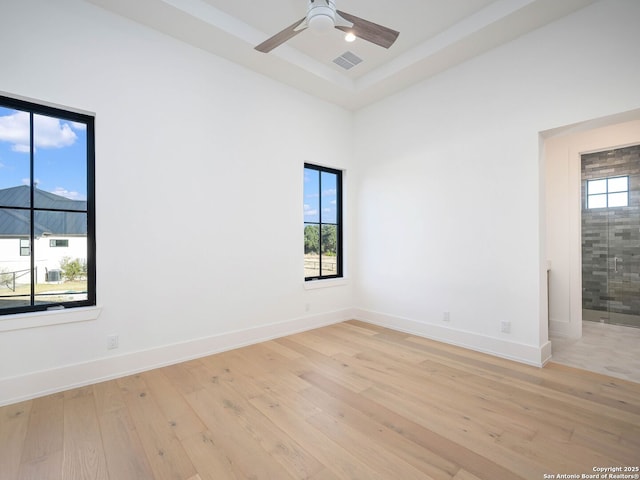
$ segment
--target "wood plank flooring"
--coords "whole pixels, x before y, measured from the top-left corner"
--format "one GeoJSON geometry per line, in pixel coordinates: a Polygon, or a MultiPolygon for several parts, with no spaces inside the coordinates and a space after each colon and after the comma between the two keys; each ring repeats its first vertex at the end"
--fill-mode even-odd
{"type": "Polygon", "coordinates": [[[552,478],[543,475],[593,474],[593,467],[637,467],[640,463],[640,384],[555,364],[539,369],[355,321],[350,321],[192,361],[0,408],[0,479],[68,480],[107,479],[113,480],[338,479],[377,479],[496,480],[552,478]]]}

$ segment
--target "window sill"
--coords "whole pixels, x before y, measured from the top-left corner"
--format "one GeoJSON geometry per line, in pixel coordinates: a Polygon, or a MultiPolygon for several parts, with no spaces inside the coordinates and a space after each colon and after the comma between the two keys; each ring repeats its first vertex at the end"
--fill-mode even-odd
{"type": "Polygon", "coordinates": [[[337,278],[333,279],[326,279],[307,281],[304,282],[304,290],[311,290],[323,288],[327,288],[340,286],[344,286],[348,284],[348,280],[345,278],[337,278]]]}
{"type": "Polygon", "coordinates": [[[101,313],[102,307],[95,306],[83,307],[27,313],[22,314],[8,315],[5,317],[0,317],[0,332],[17,330],[71,323],[96,320],[101,313]]]}

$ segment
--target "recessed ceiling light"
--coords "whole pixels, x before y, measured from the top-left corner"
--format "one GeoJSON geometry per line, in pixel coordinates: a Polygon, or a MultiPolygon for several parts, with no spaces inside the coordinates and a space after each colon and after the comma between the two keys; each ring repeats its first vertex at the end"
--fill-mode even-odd
{"type": "Polygon", "coordinates": [[[352,32],[348,32],[345,36],[345,41],[350,42],[351,42],[355,41],[356,37],[354,33],[352,32]]]}

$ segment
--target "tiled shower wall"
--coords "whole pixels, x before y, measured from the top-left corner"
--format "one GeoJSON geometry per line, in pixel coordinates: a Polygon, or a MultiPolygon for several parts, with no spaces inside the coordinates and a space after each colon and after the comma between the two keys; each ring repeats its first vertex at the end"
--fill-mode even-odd
{"type": "Polygon", "coordinates": [[[640,145],[613,150],[582,155],[582,287],[583,309],[606,311],[625,314],[640,315],[640,145]],[[588,180],[629,175],[629,206],[586,210],[586,181],[588,180]],[[618,272],[615,272],[614,257],[618,259],[618,272]]]}

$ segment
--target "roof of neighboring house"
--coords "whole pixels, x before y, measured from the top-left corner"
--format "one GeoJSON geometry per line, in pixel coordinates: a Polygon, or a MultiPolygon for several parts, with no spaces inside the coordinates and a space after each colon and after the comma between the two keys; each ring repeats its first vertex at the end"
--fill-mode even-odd
{"type": "MultiPolygon", "coordinates": [[[[34,203],[37,208],[50,209],[73,210],[81,212],[68,212],[35,211],[34,231],[36,238],[45,234],[56,235],[87,235],[87,222],[86,213],[80,213],[87,209],[87,202],[69,199],[65,197],[35,188],[34,193],[34,203]]],[[[11,209],[16,205],[21,207],[30,205],[30,186],[18,186],[0,190],[0,237],[21,237],[30,235],[30,214],[28,210],[11,209]]]]}

